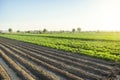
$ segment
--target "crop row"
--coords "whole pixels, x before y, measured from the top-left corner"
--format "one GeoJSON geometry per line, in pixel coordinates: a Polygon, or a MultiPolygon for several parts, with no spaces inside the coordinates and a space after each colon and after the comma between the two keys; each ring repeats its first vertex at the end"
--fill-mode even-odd
{"type": "MultiPolygon", "coordinates": [[[[61,69],[57,69],[59,68],[52,66],[54,65],[59,66],[55,64],[53,64],[51,65],[46,62],[43,61],[38,59],[33,55],[31,53],[32,56],[29,55],[24,53],[19,50],[9,46],[9,48],[14,50],[14,53],[16,50],[17,54],[18,54],[23,57],[26,58],[30,59],[31,60],[39,65],[41,65],[51,70],[52,71],[65,77],[68,79],[73,80],[82,80],[82,79],[68,72],[61,69]]],[[[33,53],[33,52],[32,51],[32,53],[33,53]]]]}
{"type": "MultiPolygon", "coordinates": [[[[35,80],[27,73],[19,66],[10,58],[2,51],[0,51],[0,54],[2,57],[10,67],[16,71],[19,76],[23,76],[21,77],[25,80],[35,80]]],[[[1,44],[0,46],[2,46],[1,44]]]]}
{"type": "Polygon", "coordinates": [[[66,51],[70,51],[70,52],[82,54],[90,56],[104,59],[108,60],[119,61],[120,59],[120,48],[119,46],[120,42],[101,41],[88,41],[82,40],[72,39],[56,38],[44,37],[36,35],[32,36],[34,35],[6,35],[8,34],[2,36],[6,37],[19,40],[32,43],[37,44],[42,46],[51,47],[57,49],[63,50],[66,51]]]}
{"type": "MultiPolygon", "coordinates": [[[[107,71],[102,70],[103,69],[108,69],[110,68],[104,65],[103,66],[96,63],[95,65],[95,63],[91,63],[90,66],[85,66],[85,65],[86,64],[82,65],[78,63],[75,63],[72,57],[64,56],[61,55],[61,57],[60,54],[58,56],[57,54],[49,52],[43,52],[47,50],[41,51],[40,49],[40,51],[33,49],[32,50],[32,45],[30,49],[29,47],[31,46],[26,46],[26,48],[24,44],[22,45],[23,44],[19,45],[19,43],[17,46],[15,42],[14,45],[10,44],[12,42],[7,43],[7,41],[3,40],[6,41],[1,44],[5,43],[6,47],[8,45],[6,44],[11,45],[7,47],[11,49],[11,50],[13,49],[15,53],[16,50],[18,55],[19,54],[20,56],[28,58],[33,61],[44,66],[45,67],[46,67],[45,63],[55,66],[53,69],[52,69],[50,65],[49,68],[49,69],[54,71],[54,72],[57,71],[57,73],[61,74],[59,73],[61,72],[59,72],[56,70],[55,69],[56,66],[58,68],[66,71],[76,75],[80,77],[84,77],[82,76],[93,79],[96,77],[96,79],[99,79],[99,76],[95,75],[96,73],[100,75],[107,76],[107,74],[110,74],[105,72],[107,71]],[[66,64],[67,63],[75,65],[73,66],[79,66],[77,67],[71,67],[67,65],[66,64]],[[101,67],[102,68],[100,73],[100,70],[95,68],[94,67],[97,66],[98,66],[98,68],[101,66],[101,67]],[[90,74],[89,71],[91,72],[90,68],[91,70],[91,68],[93,69],[92,71],[93,74],[94,72],[94,75],[90,74]],[[73,60],[68,60],[65,58],[71,59],[73,60]],[[92,66],[93,64],[93,68],[91,66],[91,64],[92,66]],[[41,62],[42,60],[43,62],[43,63],[41,62]],[[60,58],[58,57],[59,56],[60,56],[60,58]],[[57,63],[56,61],[57,59],[57,63]],[[37,53],[34,53],[35,52],[37,53]],[[41,54],[38,54],[39,53],[41,54]],[[52,54],[54,55],[51,55],[52,54]],[[40,60],[37,60],[38,59],[40,60]],[[53,60],[54,59],[56,60],[53,60]],[[64,63],[65,62],[65,65],[64,63]],[[85,67],[87,68],[84,68],[85,67]],[[88,73],[85,73],[86,72],[88,73]]],[[[89,61],[85,62],[87,61],[83,61],[79,59],[78,60],[74,58],[74,59],[78,61],[82,61],[82,63],[86,62],[84,63],[89,64],[89,61]]],[[[64,73],[63,75],[65,75],[64,73]]],[[[48,65],[47,66],[48,68],[48,65]]]]}
{"type": "MultiPolygon", "coordinates": [[[[19,62],[25,66],[27,68],[34,74],[41,79],[50,80],[59,80],[53,75],[51,75],[45,71],[32,64],[23,58],[16,54],[13,53],[15,52],[13,52],[9,49],[2,45],[1,44],[1,48],[5,51],[7,51],[7,53],[6,54],[14,58],[19,62]]],[[[30,80],[35,80],[33,79],[27,79],[30,80]]],[[[23,75],[26,77],[26,75],[22,74],[23,75]]],[[[5,61],[8,62],[10,61],[5,61]]],[[[6,55],[6,57],[7,57],[7,56],[6,55]]],[[[9,57],[9,59],[10,59],[10,58],[9,57]]],[[[16,68],[16,67],[15,66],[15,68],[16,68]]],[[[26,79],[26,78],[25,77],[25,79],[26,79]]]]}
{"type": "MultiPolygon", "coordinates": [[[[33,52],[31,53],[29,52],[31,56],[35,57],[35,58],[45,62],[44,62],[37,61],[29,56],[29,55],[24,54],[21,52],[17,50],[19,53],[22,53],[24,55],[28,56],[30,59],[37,63],[44,66],[44,67],[47,67],[50,64],[50,65],[56,66],[52,68],[52,66],[49,66],[49,68],[50,70],[56,72],[56,71],[59,71],[57,73],[61,74],[61,75],[65,76],[66,75],[66,77],[68,77],[68,78],[70,77],[70,79],[74,79],[73,77],[75,76],[70,74],[69,73],[65,72],[64,71],[67,71],[78,76],[76,75],[81,77],[81,75],[80,74],[82,74],[82,77],[84,76],[84,77],[87,77],[90,78],[90,77],[87,76],[93,76],[93,77],[96,77],[97,80],[100,77],[94,76],[94,75],[91,75],[83,71],[83,70],[80,70],[73,67],[71,67],[67,65],[62,63],[62,62],[59,61],[56,61],[49,58],[47,58],[43,56],[38,56],[38,55],[33,54],[33,52]],[[48,63],[48,65],[46,66],[45,63],[48,63]],[[55,67],[59,68],[59,69],[56,69],[55,67]],[[65,70],[61,72],[61,70],[65,70]],[[60,71],[59,69],[61,69],[60,71]],[[70,76],[68,77],[68,76],[70,76]]],[[[23,49],[22,50],[23,50],[23,49]]]]}
{"type": "MultiPolygon", "coordinates": [[[[83,56],[79,56],[79,58],[74,58],[74,56],[73,55],[69,56],[71,55],[66,55],[65,52],[63,52],[56,50],[52,50],[49,48],[46,49],[46,48],[38,46],[37,45],[24,43],[17,41],[9,40],[9,42],[7,38],[7,40],[5,39],[3,39],[3,41],[8,42],[13,44],[15,44],[10,46],[12,46],[17,45],[15,47],[16,49],[19,45],[20,46],[19,49],[21,46],[22,50],[25,49],[30,52],[30,51],[34,52],[39,53],[40,56],[41,54],[46,56],[50,56],[51,59],[51,57],[58,60],[64,60],[65,58],[65,61],[69,59],[70,60],[72,61],[81,63],[81,62],[86,64],[93,65],[94,63],[94,66],[99,66],[100,67],[101,66],[102,67],[103,62],[104,64],[103,66],[105,67],[106,64],[106,66],[107,67],[107,65],[110,65],[110,63],[106,61],[107,62],[103,61],[102,60],[102,64],[100,59],[100,61],[97,59],[95,59],[87,57],[83,56]],[[91,59],[92,59],[93,62],[91,62],[91,59]],[[49,54],[44,54],[47,53],[49,54]],[[58,54],[61,53],[63,54],[58,54]]],[[[106,69],[108,68],[106,68],[104,68],[106,69]]]]}
{"type": "MultiPolygon", "coordinates": [[[[19,45],[17,41],[17,45],[16,43],[13,43],[14,45],[10,45],[16,48],[19,47],[19,49],[22,48],[21,50],[24,50],[30,53],[32,53],[29,51],[35,52],[40,54],[38,55],[43,55],[48,57],[49,56],[51,58],[62,61],[65,62],[63,61],[68,61],[68,63],[71,61],[73,62],[77,62],[76,61],[80,63],[82,63],[80,62],[91,65],[95,64],[93,65],[97,67],[98,65],[100,67],[100,65],[102,69],[103,69],[101,64],[99,64],[97,63],[100,62],[98,63],[102,62],[100,61],[96,62],[96,58],[94,61],[95,62],[92,62],[87,59],[83,59],[82,57],[78,59],[79,58],[75,58],[72,56],[65,55],[64,53],[62,54],[58,54],[62,52],[56,51],[55,50],[53,51],[49,50],[42,47],[40,48],[34,48],[38,46],[33,47],[35,46],[34,45],[30,45],[26,44],[28,45],[24,44],[26,43],[20,44],[19,45]],[[16,46],[14,46],[15,44],[16,46]],[[67,60],[71,60],[69,61],[67,60]]],[[[109,64],[107,61],[106,64],[104,60],[104,64],[105,63],[103,67],[106,67],[104,66],[108,64],[109,66],[109,64]]],[[[10,41],[8,44],[11,43],[10,41]]],[[[104,69],[107,69],[107,65],[106,68],[104,69]]],[[[7,43],[8,41],[9,40],[6,41],[7,43]]],[[[3,40],[5,41],[5,39],[3,40]]],[[[15,42],[14,40],[13,42],[15,42]]],[[[103,62],[102,63],[103,65],[103,62]]]]}
{"type": "MultiPolygon", "coordinates": [[[[72,38],[77,39],[91,40],[106,40],[107,42],[107,40],[111,41],[109,40],[113,41],[111,40],[116,41],[120,41],[120,36],[119,38],[120,32],[77,32],[79,33],[75,32],[77,33],[64,32],[63,33],[59,33],[45,34],[39,34],[39,35],[44,36],[55,37],[59,37],[60,39],[60,37],[72,39],[72,38]]],[[[34,35],[32,33],[33,37],[35,35],[36,35],[38,34],[34,34],[34,35]]],[[[30,34],[27,35],[32,35],[31,34],[30,34]]]]}
{"type": "Polygon", "coordinates": [[[10,78],[8,74],[5,69],[4,69],[2,65],[0,65],[0,80],[2,79],[3,80],[10,80],[10,78]]]}

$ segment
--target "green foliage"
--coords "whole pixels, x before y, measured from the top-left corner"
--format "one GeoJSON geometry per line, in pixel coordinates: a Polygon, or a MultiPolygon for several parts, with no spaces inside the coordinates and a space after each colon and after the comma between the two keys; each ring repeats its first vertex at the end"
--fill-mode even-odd
{"type": "Polygon", "coordinates": [[[80,32],[81,30],[81,28],[77,28],[77,31],[80,32]]]}
{"type": "Polygon", "coordinates": [[[44,34],[1,34],[0,36],[1,36],[14,39],[23,41],[32,43],[37,44],[43,46],[49,47],[57,49],[71,52],[85,55],[94,57],[108,60],[116,61],[120,61],[120,40],[119,35],[120,33],[96,33],[96,34],[92,32],[86,33],[88,32],[84,33],[86,32],[82,33],[60,33],[44,34]]]}
{"type": "Polygon", "coordinates": [[[17,30],[17,33],[20,33],[20,30],[17,30]]]}
{"type": "Polygon", "coordinates": [[[11,34],[12,30],[10,27],[8,30],[11,34]]]}
{"type": "Polygon", "coordinates": [[[73,28],[72,31],[73,32],[77,31],[73,28]]]}
{"type": "Polygon", "coordinates": [[[46,33],[47,31],[48,30],[44,28],[43,31],[43,33],[46,33]]]}

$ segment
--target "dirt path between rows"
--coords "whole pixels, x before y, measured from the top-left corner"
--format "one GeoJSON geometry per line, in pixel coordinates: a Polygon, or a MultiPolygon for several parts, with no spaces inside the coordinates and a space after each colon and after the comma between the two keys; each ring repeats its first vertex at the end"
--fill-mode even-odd
{"type": "MultiPolygon", "coordinates": [[[[93,58],[86,56],[82,55],[74,54],[67,52],[62,51],[41,46],[33,44],[20,41],[9,39],[1,37],[0,38],[0,50],[4,52],[7,56],[13,60],[14,62],[19,63],[18,65],[23,68],[23,70],[27,72],[28,74],[30,71],[30,75],[35,77],[34,78],[37,80],[43,79],[50,80],[48,79],[52,80],[56,79],[61,80],[119,80],[120,70],[120,66],[119,62],[117,63],[111,61],[107,61],[99,59],[93,58]],[[27,62],[25,63],[29,65],[24,65],[26,64],[20,60],[26,61],[27,62]],[[42,69],[44,72],[45,73],[41,72],[41,73],[38,71],[42,69]],[[38,68],[36,69],[32,68],[28,68],[31,66],[32,67],[38,68]],[[43,75],[41,77],[37,77],[41,74],[43,75]],[[18,59],[19,58],[21,59],[18,59]],[[36,73],[37,72],[39,73],[36,73]]],[[[18,74],[16,73],[15,73],[16,75],[18,74]]],[[[2,66],[2,63],[1,64],[2,66]]]]}

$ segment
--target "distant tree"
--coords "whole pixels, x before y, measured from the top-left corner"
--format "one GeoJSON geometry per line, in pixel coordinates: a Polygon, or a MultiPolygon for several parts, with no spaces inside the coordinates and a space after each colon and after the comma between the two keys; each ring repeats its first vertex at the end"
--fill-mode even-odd
{"type": "Polygon", "coordinates": [[[75,29],[73,27],[72,32],[75,32],[75,29]]]}
{"type": "Polygon", "coordinates": [[[21,30],[17,30],[17,33],[21,32],[19,31],[21,30]]]}
{"type": "Polygon", "coordinates": [[[25,33],[31,33],[31,31],[25,31],[25,33]]]}
{"type": "Polygon", "coordinates": [[[47,31],[47,29],[44,28],[43,31],[45,34],[47,31]]]}
{"type": "Polygon", "coordinates": [[[2,33],[1,29],[0,32],[1,33],[2,33]]]}
{"type": "Polygon", "coordinates": [[[80,32],[81,30],[81,28],[77,28],[77,31],[80,32]]]}
{"type": "Polygon", "coordinates": [[[8,30],[11,34],[12,30],[10,27],[8,30]]]}
{"type": "Polygon", "coordinates": [[[41,34],[42,32],[43,31],[39,30],[38,33],[41,34]]]}

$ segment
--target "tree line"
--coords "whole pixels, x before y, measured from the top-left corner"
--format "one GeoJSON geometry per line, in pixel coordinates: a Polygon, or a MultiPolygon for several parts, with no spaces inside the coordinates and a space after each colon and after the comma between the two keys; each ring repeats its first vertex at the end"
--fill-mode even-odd
{"type": "MultiPolygon", "coordinates": [[[[74,28],[70,31],[63,31],[65,30],[57,31],[49,31],[45,28],[42,30],[34,30],[22,31],[18,30],[15,32],[20,33],[32,33],[39,34],[44,33],[57,32],[81,32],[81,28],[77,28],[77,29],[74,28]]],[[[11,28],[9,28],[8,31],[9,33],[13,33],[13,29],[11,28]]],[[[3,32],[1,31],[0,31],[1,34],[3,32]]]]}

